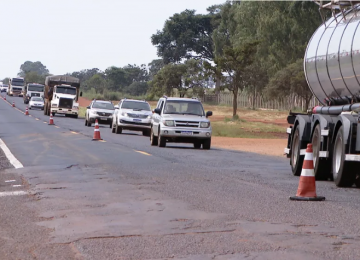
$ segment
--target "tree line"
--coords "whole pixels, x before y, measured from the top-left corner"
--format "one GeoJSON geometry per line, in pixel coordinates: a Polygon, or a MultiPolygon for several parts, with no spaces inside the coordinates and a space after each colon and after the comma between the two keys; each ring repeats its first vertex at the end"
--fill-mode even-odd
{"type": "MultiPolygon", "coordinates": [[[[107,91],[112,91],[126,93],[134,96],[148,94],[157,96],[174,94],[174,89],[182,97],[189,93],[190,88],[194,94],[201,95],[208,88],[213,88],[217,91],[227,90],[233,92],[233,115],[236,115],[237,93],[246,92],[255,98],[259,95],[268,99],[280,99],[294,94],[303,98],[309,103],[312,96],[306,82],[303,70],[303,58],[307,44],[315,30],[322,22],[317,5],[309,1],[228,1],[222,4],[208,7],[206,14],[197,14],[195,10],[186,10],[175,14],[165,21],[163,28],[152,35],[150,40],[157,50],[158,58],[147,64],[135,65],[129,64],[123,67],[110,67],[103,71],[96,68],[87,69],[67,74],[81,79],[84,92],[92,89],[101,94],[107,91]]],[[[42,82],[49,72],[41,62],[27,62],[21,65],[19,75],[25,77],[26,81],[30,80],[42,82]]]]}

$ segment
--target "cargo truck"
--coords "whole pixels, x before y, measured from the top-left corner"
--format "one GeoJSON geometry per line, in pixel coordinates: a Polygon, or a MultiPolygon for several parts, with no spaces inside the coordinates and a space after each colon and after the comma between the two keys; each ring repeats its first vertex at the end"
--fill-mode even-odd
{"type": "Polygon", "coordinates": [[[7,91],[7,95],[12,96],[23,96],[24,88],[24,83],[25,85],[24,78],[19,77],[17,78],[10,78],[9,81],[9,86],[7,91]]]}
{"type": "Polygon", "coordinates": [[[320,7],[320,13],[330,9],[332,16],[327,20],[323,19],[323,24],[317,29],[308,43],[304,59],[304,69],[307,82],[310,89],[321,105],[312,108],[306,113],[290,113],[287,119],[291,126],[287,129],[288,137],[288,143],[284,151],[289,159],[293,175],[297,176],[301,174],[305,151],[307,144],[311,143],[313,148],[314,171],[316,179],[332,179],[338,187],[349,187],[355,185],[360,188],[360,79],[360,1],[338,1],[334,0],[324,6],[321,1],[315,1],[320,7]]]}
{"type": "Polygon", "coordinates": [[[65,75],[58,75],[56,76],[50,76],[46,77],[45,81],[44,102],[44,115],[48,115],[63,114],[70,117],[78,118],[79,108],[78,99],[83,94],[79,92],[80,88],[80,82],[78,78],[73,77],[65,75]]]}
{"type": "Polygon", "coordinates": [[[45,86],[41,84],[35,83],[28,83],[24,88],[24,94],[23,96],[24,104],[28,104],[31,98],[31,97],[35,96],[36,97],[44,97],[44,90],[45,86]]]}

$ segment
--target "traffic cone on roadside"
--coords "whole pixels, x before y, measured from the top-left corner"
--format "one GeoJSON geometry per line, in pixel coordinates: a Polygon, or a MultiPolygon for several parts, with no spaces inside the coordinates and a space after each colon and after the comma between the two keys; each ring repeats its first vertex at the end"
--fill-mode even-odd
{"type": "Polygon", "coordinates": [[[15,104],[13,100],[12,105],[12,107],[15,107],[15,104]]]}
{"type": "Polygon", "coordinates": [[[100,136],[100,133],[99,126],[97,118],[95,122],[94,135],[92,140],[94,141],[101,140],[102,140],[100,136]]]}
{"type": "Polygon", "coordinates": [[[48,126],[49,125],[54,125],[54,122],[52,114],[50,114],[50,118],[48,126]]]}
{"type": "Polygon", "coordinates": [[[313,155],[312,144],[308,144],[307,147],[304,160],[298,188],[296,196],[290,197],[290,200],[307,201],[321,201],[325,200],[325,197],[319,196],[317,196],[316,191],[315,177],[313,159],[313,155]]]}
{"type": "Polygon", "coordinates": [[[25,114],[25,115],[29,115],[28,107],[26,107],[25,114]]]}

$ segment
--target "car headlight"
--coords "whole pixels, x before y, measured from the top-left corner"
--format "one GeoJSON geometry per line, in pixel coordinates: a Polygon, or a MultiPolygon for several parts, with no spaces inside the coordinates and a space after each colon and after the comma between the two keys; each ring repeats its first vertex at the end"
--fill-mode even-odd
{"type": "Polygon", "coordinates": [[[208,128],[210,126],[210,122],[201,122],[200,125],[201,128],[208,128]]]}
{"type": "Polygon", "coordinates": [[[128,114],[126,112],[122,112],[121,115],[127,117],[128,117],[128,114]]]}
{"type": "Polygon", "coordinates": [[[147,119],[151,119],[151,115],[149,115],[148,114],[147,119]]]}
{"type": "Polygon", "coordinates": [[[78,109],[78,106],[73,106],[73,109],[78,109]]]}
{"type": "Polygon", "coordinates": [[[175,124],[174,125],[174,120],[164,120],[163,123],[165,126],[174,126],[175,124]]]}

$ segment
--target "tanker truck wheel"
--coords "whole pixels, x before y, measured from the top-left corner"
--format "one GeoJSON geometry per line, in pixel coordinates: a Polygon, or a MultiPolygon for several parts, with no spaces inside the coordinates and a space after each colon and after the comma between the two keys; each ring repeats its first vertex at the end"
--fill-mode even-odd
{"type": "Polygon", "coordinates": [[[302,166],[304,158],[304,156],[300,156],[301,143],[300,138],[300,133],[299,126],[296,126],[295,129],[292,139],[291,146],[291,152],[290,163],[292,170],[293,175],[296,176],[300,176],[302,170],[302,166]]]}
{"type": "Polygon", "coordinates": [[[314,171],[316,180],[326,180],[330,177],[331,165],[330,160],[320,159],[319,154],[321,146],[321,129],[319,124],[317,124],[314,130],[312,137],[312,143],[313,153],[314,171]]]}
{"type": "Polygon", "coordinates": [[[343,126],[341,126],[338,131],[335,141],[333,150],[332,165],[333,178],[336,186],[341,187],[350,187],[354,184],[356,176],[356,162],[345,161],[345,144],[343,134],[343,126]]]}

